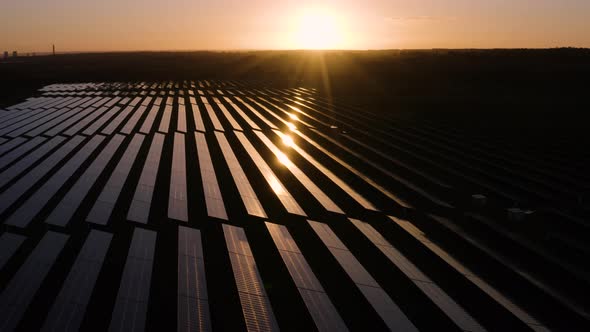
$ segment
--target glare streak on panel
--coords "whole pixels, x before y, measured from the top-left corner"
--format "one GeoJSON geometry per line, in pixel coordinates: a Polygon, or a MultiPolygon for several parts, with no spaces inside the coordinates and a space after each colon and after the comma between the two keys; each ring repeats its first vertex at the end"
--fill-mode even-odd
{"type": "Polygon", "coordinates": [[[163,114],[158,131],[164,133],[168,133],[168,132],[170,125],[171,118],[172,112],[172,105],[166,104],[164,110],[163,114]]]}
{"type": "Polygon", "coordinates": [[[245,113],[237,104],[233,103],[233,101],[227,97],[223,97],[246,122],[253,129],[257,130],[261,130],[261,128],[252,120],[245,113]]]}
{"type": "MultiPolygon", "coordinates": [[[[395,195],[385,188],[346,162],[339,158],[329,151],[310,138],[299,131],[295,131],[295,133],[304,139],[309,143],[341,165],[354,174],[376,189],[396,203],[403,207],[408,208],[414,207],[409,203],[395,195]]],[[[332,140],[328,136],[324,135],[320,132],[313,129],[311,129],[319,135],[328,139],[333,143],[342,148],[342,146],[336,141],[332,140]]]]}
{"type": "Polygon", "coordinates": [[[168,211],[168,217],[174,219],[184,221],[188,221],[187,190],[185,143],[185,136],[181,133],[175,133],[174,140],[173,155],[170,185],[168,211]]]}
{"type": "Polygon", "coordinates": [[[45,221],[47,223],[61,226],[65,226],[70,220],[102,172],[125,138],[123,135],[116,134],[109,142],[92,163],[85,171],[78,180],[54,209],[45,221]]]}
{"type": "Polygon", "coordinates": [[[272,152],[278,159],[303,185],[318,201],[326,210],[337,213],[344,213],[337,204],[332,201],[306,174],[293,163],[289,159],[286,155],[282,152],[268,139],[264,133],[256,131],[254,132],[261,140],[272,152]]]}
{"type": "Polygon", "coordinates": [[[231,174],[239,192],[248,214],[266,219],[267,216],[247,177],[234,154],[228,141],[223,133],[216,132],[215,134],[231,174]]]}
{"type": "Polygon", "coordinates": [[[195,229],[180,226],[178,230],[178,298],[177,321],[178,331],[211,331],[211,324],[204,260],[200,231],[195,229]]]}
{"type": "Polygon", "coordinates": [[[152,105],[140,129],[140,132],[145,134],[149,134],[153,128],[153,124],[158,113],[160,108],[160,103],[152,105]]]}
{"type": "Polygon", "coordinates": [[[254,114],[268,126],[272,129],[279,129],[274,124],[267,119],[255,109],[248,103],[243,100],[239,97],[234,97],[239,101],[245,106],[254,114]]]}
{"type": "Polygon", "coordinates": [[[92,135],[101,127],[114,116],[121,110],[121,108],[117,106],[115,106],[94,122],[87,128],[82,132],[82,134],[87,135],[92,135]]]}
{"type": "Polygon", "coordinates": [[[28,152],[33,149],[46,140],[46,138],[41,137],[37,137],[30,140],[8,153],[7,153],[0,158],[0,169],[1,169],[28,152]]]}
{"type": "Polygon", "coordinates": [[[312,221],[308,221],[311,227],[341,266],[363,294],[368,301],[390,329],[394,331],[418,331],[417,329],[383,289],[381,288],[375,280],[340,240],[327,224],[312,221]]]}
{"type": "Polygon", "coordinates": [[[115,118],[111,120],[108,124],[101,132],[102,133],[107,135],[111,135],[120,125],[129,115],[133,110],[135,106],[127,106],[123,111],[118,114],[115,118]]]}
{"type": "Polygon", "coordinates": [[[0,295],[0,330],[5,331],[11,331],[15,329],[47,274],[53,265],[68,239],[67,235],[50,231],[43,236],[39,243],[24,263],[13,277],[0,295]]]}
{"type": "Polygon", "coordinates": [[[187,132],[186,113],[186,108],[184,104],[179,104],[178,107],[177,131],[185,133],[187,132]]]}
{"type": "Polygon", "coordinates": [[[131,142],[106,184],[87,217],[87,221],[99,224],[106,225],[126,180],[140,148],[143,142],[144,136],[140,134],[135,134],[131,142]]]}
{"type": "Polygon", "coordinates": [[[199,132],[195,132],[195,137],[197,148],[197,153],[202,181],[208,216],[226,220],[228,219],[220,189],[218,184],[216,175],[207,144],[207,142],[204,134],[199,132]]]}
{"type": "Polygon", "coordinates": [[[319,331],[348,331],[347,327],[328,296],[292,237],[285,226],[266,222],[266,226],[291,276],[319,331]]]}
{"type": "Polygon", "coordinates": [[[231,114],[227,108],[226,109],[225,105],[220,102],[215,98],[217,104],[228,121],[234,130],[238,130],[241,131],[243,130],[239,124],[231,114]]]}
{"type": "Polygon", "coordinates": [[[139,228],[135,228],[126,263],[124,269],[109,328],[109,331],[144,331],[147,314],[147,308],[151,283],[151,279],[157,233],[152,231],[139,228]]]}
{"type": "Polygon", "coordinates": [[[206,131],[203,120],[201,114],[200,107],[196,104],[191,104],[195,125],[196,130],[199,131],[204,132],[206,131]]]}
{"type": "Polygon", "coordinates": [[[254,162],[261,173],[288,212],[303,216],[307,216],[303,210],[274,173],[268,165],[252,145],[244,134],[236,131],[235,134],[250,157],[254,162]]]}
{"type": "Polygon", "coordinates": [[[101,135],[95,136],[87,143],[64,165],[32,195],[29,198],[25,203],[9,217],[6,223],[12,225],[22,227],[26,227],[30,222],[41,210],[55,194],[79,168],[82,163],[86,160],[104,139],[101,135]]]}
{"type": "MultiPolygon", "coordinates": [[[[84,137],[76,136],[63,145],[42,162],[22,177],[10,187],[0,194],[0,213],[2,213],[27,191],[44,176],[49,172],[67,155],[83,141],[84,137]]],[[[56,137],[39,149],[35,151],[28,156],[8,169],[0,175],[0,183],[5,184],[12,179],[12,176],[19,174],[26,167],[31,165],[47,153],[64,139],[56,137]]]]}
{"type": "Polygon", "coordinates": [[[243,229],[238,227],[223,224],[223,231],[238,292],[246,325],[247,331],[279,331],[279,327],[275,317],[262,280],[259,273],[245,233],[243,229]]]}
{"type": "Polygon", "coordinates": [[[146,111],[146,107],[142,105],[133,113],[133,114],[129,119],[120,132],[124,134],[130,134],[137,125],[137,123],[142,116],[145,112],[146,111]]]}
{"type": "Polygon", "coordinates": [[[222,131],[224,131],[223,127],[216,114],[214,110],[210,104],[205,104],[205,107],[208,114],[213,124],[215,130],[222,131]]]}
{"type": "Polygon", "coordinates": [[[0,235],[0,270],[2,270],[4,266],[7,262],[9,260],[22,244],[25,241],[26,237],[21,235],[17,234],[6,232],[0,235]]]}
{"type": "Polygon", "coordinates": [[[394,247],[369,224],[355,219],[349,219],[371,242],[419,288],[423,290],[426,295],[458,326],[465,331],[486,331],[483,327],[445,292],[416,266],[394,247]]]}
{"type": "Polygon", "coordinates": [[[72,267],[53,305],[48,314],[45,322],[42,331],[78,331],[84,317],[89,300],[101,269],[112,238],[112,234],[96,230],[91,230],[72,267]]]}
{"type": "Polygon", "coordinates": [[[389,216],[390,219],[418,241],[425,247],[456,271],[464,276],[489,296],[525,323],[535,331],[547,331],[549,330],[523,309],[508,298],[493,286],[488,283],[476,273],[458,261],[444,249],[429,239],[428,236],[414,225],[408,221],[389,216]]]}
{"type": "Polygon", "coordinates": [[[160,161],[164,139],[164,134],[156,133],[152,141],[137,187],[128,212],[127,219],[133,221],[147,224],[154,189],[160,161]]]}
{"type": "MultiPolygon", "coordinates": [[[[345,192],[349,195],[362,206],[367,209],[375,211],[379,211],[376,207],[366,199],[362,195],[352,188],[345,182],[331,171],[325,167],[314,158],[302,149],[297,145],[297,144],[293,143],[289,145],[292,148],[302,156],[315,167],[332,181],[336,184],[345,192]]],[[[286,139],[287,136],[278,131],[274,131],[283,139],[286,139]]]]}

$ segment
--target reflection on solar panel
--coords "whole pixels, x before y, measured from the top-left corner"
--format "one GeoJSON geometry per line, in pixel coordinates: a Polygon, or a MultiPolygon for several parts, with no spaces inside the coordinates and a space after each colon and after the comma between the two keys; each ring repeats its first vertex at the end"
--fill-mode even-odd
{"type": "Polygon", "coordinates": [[[303,210],[274,173],[268,165],[252,145],[243,133],[239,132],[235,132],[242,145],[247,151],[249,156],[253,160],[267,182],[279,199],[287,211],[291,213],[303,216],[307,216],[303,210]]]}
{"type": "Polygon", "coordinates": [[[266,225],[278,250],[306,305],[319,331],[347,331],[348,329],[316,277],[285,226],[270,223],[266,221],[266,225]]]}
{"type": "Polygon", "coordinates": [[[217,132],[215,134],[223,155],[231,173],[240,195],[248,213],[248,214],[264,218],[267,216],[264,209],[241,166],[224,134],[217,132]]]}
{"type": "Polygon", "coordinates": [[[285,88],[265,86],[264,82],[186,81],[53,84],[42,88],[33,98],[0,110],[0,330],[168,330],[273,330],[284,329],[300,331],[407,330],[522,331],[585,331],[590,322],[588,274],[582,267],[588,252],[586,212],[578,202],[584,202],[587,179],[574,173],[566,152],[558,149],[560,142],[542,148],[542,159],[528,149],[520,155],[512,148],[482,137],[473,145],[465,143],[466,134],[442,124],[406,120],[396,112],[385,116],[325,98],[319,90],[299,87],[285,88]],[[516,198],[521,205],[546,206],[556,196],[567,210],[551,207],[535,213],[534,232],[529,232],[528,216],[517,225],[501,218],[516,198]],[[491,203],[483,209],[469,205],[474,191],[486,195],[491,203]]]}
{"type": "Polygon", "coordinates": [[[364,267],[360,263],[327,225],[320,222],[308,221],[312,228],[329,250],[334,257],[357,286],[385,323],[391,330],[398,331],[418,331],[415,327],[384,290],[379,285],[364,267]]]}
{"type": "Polygon", "coordinates": [[[246,327],[248,331],[280,331],[276,320],[253,256],[245,233],[241,228],[224,224],[223,229],[228,252],[230,259],[235,280],[239,295],[246,327]]]}
{"type": "Polygon", "coordinates": [[[303,185],[320,203],[326,210],[337,213],[344,213],[311,179],[301,170],[296,165],[291,162],[287,156],[281,151],[261,132],[255,132],[256,134],[262,141],[273,153],[284,166],[291,171],[291,172],[303,185]]]}

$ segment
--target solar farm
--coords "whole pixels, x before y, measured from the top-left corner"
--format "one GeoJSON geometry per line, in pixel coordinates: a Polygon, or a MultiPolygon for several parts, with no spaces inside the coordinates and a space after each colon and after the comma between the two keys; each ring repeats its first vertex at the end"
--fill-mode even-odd
{"type": "Polygon", "coordinates": [[[512,331],[587,330],[590,317],[589,231],[588,212],[577,204],[590,186],[590,175],[575,171],[558,145],[524,152],[503,141],[483,138],[468,143],[469,135],[443,122],[387,118],[363,108],[336,101],[309,87],[276,88],[258,81],[202,80],[196,81],[58,84],[46,85],[29,99],[0,111],[0,330],[208,331],[212,330],[285,331],[512,331]]]}

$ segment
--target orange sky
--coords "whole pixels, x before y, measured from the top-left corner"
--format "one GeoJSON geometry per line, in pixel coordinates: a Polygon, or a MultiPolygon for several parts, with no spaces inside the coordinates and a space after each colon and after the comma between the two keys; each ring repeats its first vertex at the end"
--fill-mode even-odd
{"type": "Polygon", "coordinates": [[[60,51],[101,51],[118,50],[283,49],[320,48],[358,49],[425,48],[557,47],[562,46],[590,47],[590,1],[586,0],[446,0],[415,0],[411,1],[389,0],[336,1],[222,0],[213,1],[197,0],[105,0],[99,1],[77,0],[5,0],[0,11],[0,50],[17,50],[21,52],[49,51],[53,42],[60,51]]]}

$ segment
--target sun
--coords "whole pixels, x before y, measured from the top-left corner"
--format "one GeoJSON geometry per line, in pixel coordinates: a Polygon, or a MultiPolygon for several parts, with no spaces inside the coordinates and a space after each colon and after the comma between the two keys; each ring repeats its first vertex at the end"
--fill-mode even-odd
{"type": "Polygon", "coordinates": [[[335,15],[326,10],[309,10],[304,12],[299,16],[295,30],[293,43],[294,48],[303,49],[335,49],[341,47],[344,39],[341,20],[335,15]]]}

